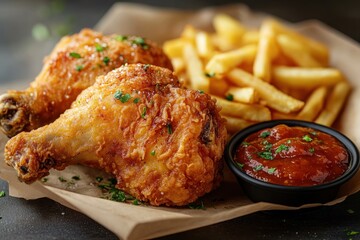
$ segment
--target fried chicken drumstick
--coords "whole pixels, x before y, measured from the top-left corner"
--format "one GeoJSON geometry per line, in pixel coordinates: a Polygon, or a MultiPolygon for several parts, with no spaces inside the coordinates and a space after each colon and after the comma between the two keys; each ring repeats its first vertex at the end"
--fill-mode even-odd
{"type": "Polygon", "coordinates": [[[155,205],[182,206],[194,201],[217,186],[221,178],[222,163],[221,159],[227,135],[224,120],[220,117],[218,108],[209,95],[196,91],[181,88],[177,79],[170,70],[150,65],[134,64],[123,66],[110,72],[105,76],[98,77],[96,83],[81,93],[71,107],[54,122],[30,132],[23,132],[9,140],[5,148],[5,162],[16,169],[19,180],[29,183],[48,175],[51,168],[61,170],[71,164],[81,164],[101,169],[117,178],[117,187],[140,200],[155,205]]]}
{"type": "Polygon", "coordinates": [[[139,37],[129,37],[113,35],[109,36],[105,36],[89,29],[85,29],[78,34],[62,38],[53,51],[50,56],[46,58],[43,69],[29,88],[24,91],[10,91],[0,97],[0,125],[2,130],[8,137],[12,137],[22,131],[29,131],[54,121],[62,113],[69,108],[80,92],[93,84],[97,76],[102,75],[126,63],[146,63],[168,68],[172,68],[170,61],[160,48],[154,43],[139,37]]]}

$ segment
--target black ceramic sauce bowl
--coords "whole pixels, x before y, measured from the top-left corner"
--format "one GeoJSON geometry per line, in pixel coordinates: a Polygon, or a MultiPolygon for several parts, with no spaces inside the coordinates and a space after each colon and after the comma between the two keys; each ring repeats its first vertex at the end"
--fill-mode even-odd
{"type": "Polygon", "coordinates": [[[239,132],[232,137],[225,150],[225,160],[228,166],[235,176],[246,194],[253,202],[267,202],[281,204],[291,206],[299,206],[311,203],[325,203],[335,199],[340,187],[353,177],[359,168],[359,151],[351,140],[339,132],[331,128],[314,123],[297,120],[273,120],[253,125],[239,132]],[[349,166],[346,172],[338,178],[330,182],[318,185],[301,187],[294,186],[286,186],[269,183],[256,179],[248,175],[240,169],[240,167],[235,163],[234,158],[237,148],[243,141],[246,137],[253,133],[266,128],[271,128],[280,124],[284,124],[290,127],[295,126],[311,128],[328,134],[334,137],[341,142],[348,151],[349,159],[349,166]]]}

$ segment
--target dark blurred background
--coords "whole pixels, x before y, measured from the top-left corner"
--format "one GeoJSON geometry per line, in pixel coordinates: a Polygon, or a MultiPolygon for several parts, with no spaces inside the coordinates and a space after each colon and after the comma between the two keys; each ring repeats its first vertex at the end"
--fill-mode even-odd
{"type": "MultiPolygon", "coordinates": [[[[17,80],[32,80],[41,69],[43,57],[47,55],[61,36],[76,32],[85,27],[93,27],[114,3],[122,1],[106,0],[0,0],[0,84],[5,84],[17,80]]],[[[194,10],[207,6],[212,6],[235,3],[243,3],[249,6],[252,10],[266,12],[292,22],[296,22],[309,19],[317,19],[341,31],[360,43],[360,1],[354,0],[330,1],[308,0],[297,1],[279,0],[275,1],[263,0],[232,1],[228,0],[158,0],[154,1],[146,0],[140,1],[127,1],[134,3],[141,3],[158,7],[194,10]]]]}

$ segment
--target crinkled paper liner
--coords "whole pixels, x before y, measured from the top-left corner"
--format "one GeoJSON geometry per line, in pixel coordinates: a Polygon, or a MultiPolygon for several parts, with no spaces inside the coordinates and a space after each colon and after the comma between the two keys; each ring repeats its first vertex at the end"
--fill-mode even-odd
{"type": "MultiPolygon", "coordinates": [[[[154,207],[143,205],[138,206],[126,203],[120,203],[100,198],[101,192],[94,184],[95,179],[100,173],[95,170],[80,166],[71,166],[62,172],[52,171],[46,184],[39,182],[29,185],[18,182],[13,169],[5,165],[3,159],[0,163],[0,177],[9,182],[10,196],[31,199],[46,197],[85,214],[115,233],[121,239],[139,239],[152,238],[200,227],[228,220],[258,211],[269,210],[289,210],[317,206],[321,204],[309,204],[298,208],[266,203],[252,203],[242,192],[234,177],[225,168],[225,178],[220,188],[202,198],[206,208],[205,210],[190,209],[186,207],[181,208],[154,207]],[[81,180],[71,185],[58,181],[59,176],[69,180],[73,175],[80,176],[81,180]]],[[[185,25],[189,23],[200,29],[211,30],[211,21],[215,13],[221,12],[229,14],[237,18],[247,26],[258,27],[261,21],[269,15],[251,12],[245,5],[233,5],[216,8],[206,8],[196,12],[154,8],[149,6],[121,3],[116,3],[101,20],[95,28],[107,34],[114,33],[128,35],[132,34],[145,37],[161,43],[168,39],[177,37],[185,25]]],[[[360,112],[356,106],[360,101],[360,83],[358,79],[360,75],[360,69],[357,65],[360,61],[360,49],[358,44],[342,34],[317,21],[312,20],[291,26],[306,35],[325,43],[331,50],[331,64],[343,71],[353,87],[352,91],[345,108],[337,122],[335,127],[354,141],[356,145],[360,147],[360,112]]],[[[331,205],[341,202],[348,196],[360,190],[360,171],[355,177],[342,188],[337,199],[323,205],[331,205]]],[[[8,89],[22,89],[26,88],[27,83],[21,82],[0,87],[1,93],[8,89]]],[[[7,139],[3,134],[0,138],[1,156],[7,139]]]]}

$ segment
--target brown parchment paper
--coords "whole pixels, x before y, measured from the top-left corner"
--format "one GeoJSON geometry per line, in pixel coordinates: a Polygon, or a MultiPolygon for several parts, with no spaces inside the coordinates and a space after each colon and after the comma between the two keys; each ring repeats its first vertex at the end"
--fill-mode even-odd
{"type": "MultiPolygon", "coordinates": [[[[93,184],[97,176],[104,174],[92,169],[80,166],[71,166],[62,172],[52,171],[46,183],[37,182],[31,185],[27,185],[19,182],[13,169],[5,165],[3,158],[3,151],[7,138],[1,134],[0,139],[0,178],[9,182],[10,195],[18,198],[33,199],[47,197],[62,204],[85,214],[115,233],[121,239],[148,239],[212,224],[238,217],[258,211],[267,210],[289,210],[298,208],[272,204],[266,203],[252,203],[243,193],[231,173],[225,168],[225,178],[220,188],[202,198],[207,210],[196,210],[185,207],[181,208],[154,207],[142,205],[138,206],[130,204],[115,202],[101,198],[101,191],[93,184]],[[58,180],[59,176],[67,180],[76,175],[82,179],[72,184],[62,183],[58,180]]],[[[160,43],[168,39],[177,37],[185,24],[189,23],[205,30],[211,30],[211,20],[215,13],[222,12],[229,14],[237,18],[247,26],[258,27],[260,23],[268,15],[260,13],[251,12],[246,6],[240,5],[227,6],[216,8],[206,8],[196,12],[154,8],[142,5],[119,3],[113,6],[97,25],[96,29],[105,33],[133,34],[152,39],[160,43]]],[[[352,91],[345,108],[334,127],[344,133],[360,148],[360,112],[357,107],[360,103],[360,69],[357,65],[360,61],[360,48],[358,44],[347,37],[317,21],[307,21],[292,26],[302,33],[318,40],[328,45],[331,50],[331,64],[343,71],[353,87],[352,91]]],[[[324,205],[331,205],[341,202],[348,196],[360,190],[360,171],[355,177],[342,188],[337,199],[324,205]]],[[[1,93],[8,89],[25,89],[29,82],[17,82],[13,84],[0,86],[1,93]]],[[[318,206],[320,204],[309,204],[299,208],[318,206]]]]}

